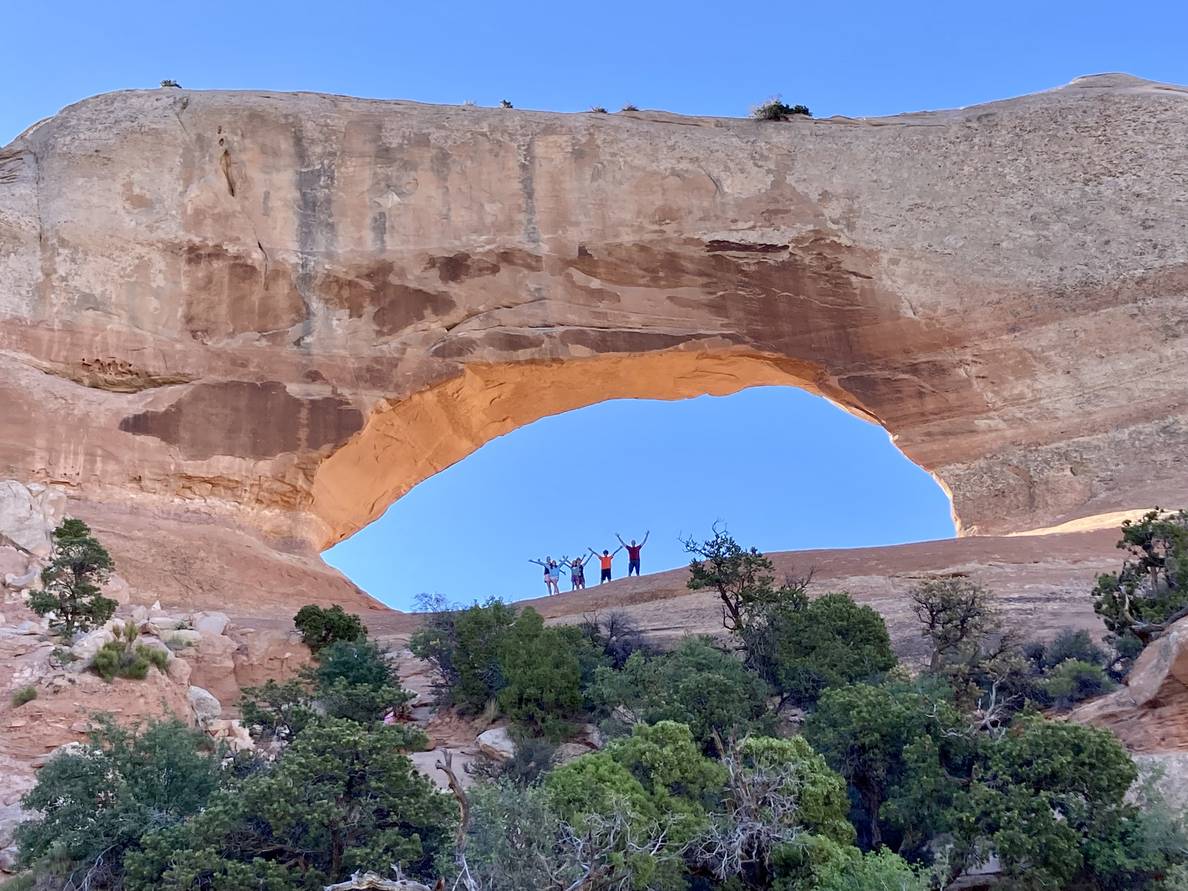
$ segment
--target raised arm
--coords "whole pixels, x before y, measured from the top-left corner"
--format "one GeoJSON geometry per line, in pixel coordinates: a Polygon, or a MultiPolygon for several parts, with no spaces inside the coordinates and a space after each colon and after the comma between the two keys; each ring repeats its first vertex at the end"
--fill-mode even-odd
{"type": "Polygon", "coordinates": [[[626,544],[622,538],[617,532],[615,537],[619,540],[621,545],[625,545],[626,544]]]}
{"type": "Polygon", "coordinates": [[[626,544],[622,544],[612,552],[611,556],[617,555],[620,551],[624,549],[625,545],[626,544]]]}
{"type": "Polygon", "coordinates": [[[528,562],[536,564],[546,568],[547,564],[543,561],[538,559],[532,559],[530,558],[528,562]]]}
{"type": "Polygon", "coordinates": [[[646,543],[650,534],[650,530],[645,532],[645,536],[640,543],[641,548],[646,543]]]}

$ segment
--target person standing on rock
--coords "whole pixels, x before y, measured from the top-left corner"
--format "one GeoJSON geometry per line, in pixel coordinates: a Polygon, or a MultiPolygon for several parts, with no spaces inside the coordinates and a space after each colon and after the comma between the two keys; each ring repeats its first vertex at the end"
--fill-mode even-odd
{"type": "Polygon", "coordinates": [[[613,558],[623,547],[622,545],[613,552],[604,549],[600,556],[593,548],[589,549],[592,556],[598,556],[600,561],[601,571],[600,584],[608,582],[612,580],[612,570],[613,558]]]}
{"type": "Polygon", "coordinates": [[[640,553],[650,534],[650,530],[645,532],[644,539],[638,543],[633,538],[629,544],[623,541],[622,537],[616,533],[616,535],[622,546],[627,548],[629,560],[628,571],[628,577],[630,577],[633,571],[638,578],[640,571],[640,553]]]}
{"type": "Polygon", "coordinates": [[[559,593],[559,589],[560,569],[558,565],[549,555],[543,560],[530,559],[530,562],[542,566],[544,570],[544,579],[549,597],[559,593]]]}
{"type": "Polygon", "coordinates": [[[584,557],[579,556],[570,560],[566,557],[563,557],[563,562],[568,566],[571,577],[571,591],[581,590],[585,590],[584,566],[592,557],[584,557]]]}

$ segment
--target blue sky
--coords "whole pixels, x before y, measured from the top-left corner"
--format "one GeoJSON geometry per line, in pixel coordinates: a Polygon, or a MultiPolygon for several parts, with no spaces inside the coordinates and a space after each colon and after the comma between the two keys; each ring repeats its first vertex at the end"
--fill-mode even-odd
{"type": "MultiPolygon", "coordinates": [[[[0,38],[8,80],[0,106],[0,144],[59,108],[93,93],[176,80],[187,88],[306,90],[446,103],[512,101],[517,107],[567,111],[627,104],[693,114],[739,115],[775,93],[818,114],[875,115],[967,105],[1058,86],[1080,75],[1119,70],[1156,80],[1188,84],[1188,5],[1182,2],[798,3],[605,2],[594,4],[455,2],[156,2],[6,4],[0,38]]],[[[928,477],[898,454],[883,432],[799,391],[763,388],[724,399],[703,398],[679,403],[613,402],[539,422],[495,442],[414,490],[381,520],[327,556],[363,586],[397,606],[408,606],[416,591],[437,591],[453,598],[536,595],[544,588],[527,557],[610,543],[615,530],[629,536],[653,530],[643,566],[650,570],[683,564],[678,535],[706,532],[714,519],[725,519],[739,539],[769,549],[890,543],[952,534],[946,499],[928,477]]]]}

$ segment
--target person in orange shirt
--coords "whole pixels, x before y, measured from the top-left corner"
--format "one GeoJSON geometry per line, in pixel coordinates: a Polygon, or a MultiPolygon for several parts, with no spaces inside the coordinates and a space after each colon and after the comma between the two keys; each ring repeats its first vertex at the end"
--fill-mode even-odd
{"type": "Polygon", "coordinates": [[[611,575],[613,558],[619,551],[623,549],[622,545],[613,552],[604,549],[602,553],[598,554],[593,548],[589,549],[591,554],[599,558],[601,569],[600,584],[613,580],[611,575]]]}

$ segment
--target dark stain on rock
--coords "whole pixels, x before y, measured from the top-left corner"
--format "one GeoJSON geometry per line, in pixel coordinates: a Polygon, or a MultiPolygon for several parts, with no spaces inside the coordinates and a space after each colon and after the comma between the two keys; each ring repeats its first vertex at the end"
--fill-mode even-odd
{"type": "Polygon", "coordinates": [[[264,459],[287,453],[312,451],[343,443],[363,426],[363,414],[342,397],[334,396],[304,399],[293,396],[278,382],[227,381],[194,385],[165,410],[143,412],[123,418],[119,429],[129,433],[156,438],[176,447],[185,460],[203,460],[218,455],[264,459]]]}
{"type": "Polygon", "coordinates": [[[787,250],[789,246],[780,244],[735,242],[723,240],[711,240],[704,245],[707,252],[720,252],[765,253],[779,253],[787,250]]]}
{"type": "Polygon", "coordinates": [[[429,258],[425,268],[437,270],[439,278],[442,283],[455,283],[468,279],[497,274],[501,268],[498,262],[484,258],[475,258],[464,252],[460,252],[446,256],[438,256],[429,258]]]}
{"type": "Polygon", "coordinates": [[[453,311],[457,303],[446,293],[423,290],[394,280],[398,269],[389,261],[381,261],[349,273],[322,273],[317,279],[316,290],[327,303],[335,308],[346,309],[351,318],[361,318],[370,310],[374,309],[373,321],[378,333],[384,336],[392,335],[420,321],[430,318],[439,318],[453,311]]]}
{"type": "Polygon", "coordinates": [[[543,272],[543,256],[517,248],[499,250],[496,255],[497,262],[504,266],[510,266],[536,272],[543,272]]]}
{"type": "Polygon", "coordinates": [[[304,303],[294,284],[290,270],[282,264],[267,263],[263,256],[235,254],[216,244],[189,244],[182,250],[182,300],[184,325],[194,339],[203,341],[245,333],[263,333],[288,328],[304,319],[304,303]]]}
{"type": "Polygon", "coordinates": [[[690,341],[689,335],[626,329],[566,329],[560,335],[559,340],[562,345],[584,347],[598,353],[609,353],[620,352],[633,353],[667,349],[690,341]]]}
{"type": "Polygon", "coordinates": [[[376,329],[381,335],[388,336],[396,333],[418,322],[431,317],[440,318],[456,308],[456,302],[445,293],[431,292],[403,285],[389,285],[384,291],[382,304],[376,309],[373,319],[376,329]]]}

